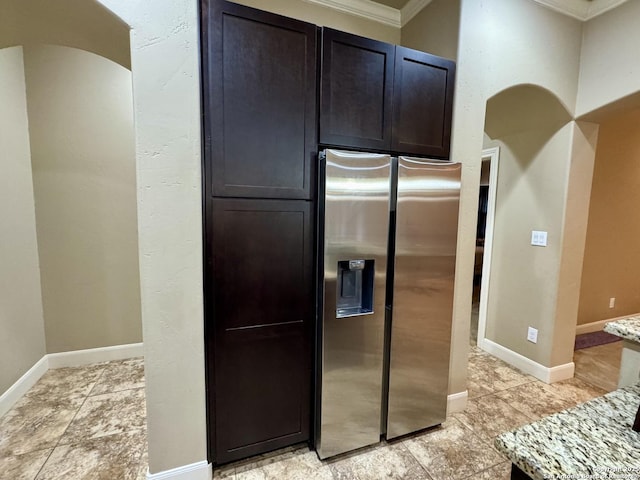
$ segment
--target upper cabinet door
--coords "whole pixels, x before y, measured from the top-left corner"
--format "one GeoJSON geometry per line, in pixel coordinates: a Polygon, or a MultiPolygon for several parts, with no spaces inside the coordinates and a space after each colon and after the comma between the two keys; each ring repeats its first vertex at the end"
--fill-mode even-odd
{"type": "Polygon", "coordinates": [[[312,174],[317,145],[317,31],[315,25],[227,2],[215,1],[205,13],[205,42],[207,50],[203,72],[205,147],[205,161],[208,183],[211,187],[208,194],[213,196],[309,199],[313,196],[312,174]]]}
{"type": "Polygon", "coordinates": [[[323,27],[322,56],[320,134],[320,144],[376,150],[389,150],[391,146],[392,96],[395,46],[323,27]]]}
{"type": "Polygon", "coordinates": [[[394,114],[392,150],[395,152],[444,158],[449,158],[455,70],[455,63],[450,60],[402,47],[396,47],[394,93],[394,114]]]}

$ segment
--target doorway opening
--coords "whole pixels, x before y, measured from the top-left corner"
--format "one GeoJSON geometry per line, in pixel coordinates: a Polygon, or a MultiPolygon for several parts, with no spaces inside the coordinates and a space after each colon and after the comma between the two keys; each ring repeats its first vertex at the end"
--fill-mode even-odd
{"type": "Polygon", "coordinates": [[[482,348],[485,334],[489,288],[489,284],[494,227],[499,155],[499,147],[494,147],[483,150],[480,182],[477,225],[473,283],[470,344],[482,348]]]}

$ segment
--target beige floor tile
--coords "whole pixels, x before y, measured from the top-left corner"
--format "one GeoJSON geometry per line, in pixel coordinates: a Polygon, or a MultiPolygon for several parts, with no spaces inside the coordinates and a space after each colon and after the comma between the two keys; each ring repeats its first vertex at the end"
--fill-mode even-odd
{"type": "Polygon", "coordinates": [[[557,394],[573,406],[603,395],[607,393],[607,391],[603,389],[586,382],[578,377],[575,377],[570,379],[547,385],[548,384],[543,384],[545,388],[557,394]]]}
{"type": "Polygon", "coordinates": [[[0,457],[0,480],[33,480],[40,470],[51,453],[53,449],[47,449],[38,451],[32,452],[17,456],[0,457]]]}
{"type": "Polygon", "coordinates": [[[220,480],[222,479],[235,480],[236,476],[235,474],[236,470],[236,466],[227,467],[229,466],[222,466],[224,467],[215,468],[213,472],[213,480],[220,480]]]}
{"type": "Polygon", "coordinates": [[[534,381],[534,377],[527,375],[496,358],[477,348],[472,347],[469,359],[468,382],[468,390],[469,398],[476,398],[502,391],[520,385],[534,381]]]}
{"type": "Polygon", "coordinates": [[[493,467],[488,469],[481,472],[468,477],[468,480],[510,480],[511,476],[511,462],[505,462],[493,467]]]}
{"type": "Polygon", "coordinates": [[[532,419],[536,420],[568,408],[574,405],[573,403],[565,400],[554,392],[541,382],[535,381],[499,392],[494,395],[507,403],[512,407],[532,419]]]}
{"type": "Polygon", "coordinates": [[[333,476],[330,467],[322,463],[318,458],[315,452],[307,452],[307,453],[296,455],[256,468],[244,471],[236,470],[236,480],[279,480],[283,479],[298,480],[333,480],[333,476]]]}
{"type": "Polygon", "coordinates": [[[84,440],[80,443],[57,446],[36,478],[36,480],[49,480],[70,479],[139,480],[143,459],[143,455],[146,448],[146,434],[144,430],[107,436],[96,439],[84,440]]]}
{"type": "Polygon", "coordinates": [[[0,456],[12,456],[55,447],[83,403],[84,398],[49,398],[43,395],[36,396],[25,396],[15,404],[13,408],[0,419],[0,456]]]}
{"type": "Polygon", "coordinates": [[[31,397],[44,395],[49,398],[69,398],[84,397],[88,395],[105,370],[105,364],[97,364],[83,367],[76,367],[53,369],[46,372],[39,380],[28,392],[26,396],[31,397]]]}
{"type": "Polygon", "coordinates": [[[617,389],[618,380],[622,347],[622,341],[574,351],[574,360],[576,371],[575,376],[586,382],[603,389],[609,392],[617,389]]]}
{"type": "Polygon", "coordinates": [[[532,419],[512,407],[494,394],[475,399],[470,399],[464,412],[454,414],[453,416],[492,445],[493,438],[499,434],[519,427],[526,424],[531,423],[532,419]]]}
{"type": "Polygon", "coordinates": [[[60,445],[73,444],[88,439],[93,439],[101,437],[130,431],[143,429],[146,424],[146,413],[144,389],[130,390],[88,397],[80,409],[60,441],[60,445]]]}
{"type": "MultiPolygon", "coordinates": [[[[466,411],[452,416],[443,426],[395,443],[373,447],[333,461],[321,461],[306,447],[296,446],[256,457],[214,470],[214,479],[263,480],[299,479],[338,480],[418,479],[433,480],[508,480],[511,465],[492,447],[493,437],[558,409],[581,403],[616,388],[619,368],[620,342],[576,352],[576,378],[549,385],[537,381],[474,346],[470,346],[469,403],[466,411]]],[[[142,358],[76,368],[51,370],[0,421],[0,480],[32,480],[39,470],[38,480],[77,478],[142,480],[146,478],[147,465],[145,427],[144,378],[142,358]]]]}
{"type": "Polygon", "coordinates": [[[422,480],[432,480],[426,471],[409,451],[403,443],[386,444],[372,448],[354,455],[342,458],[334,462],[328,462],[335,480],[375,480],[382,479],[399,480],[403,479],[422,480]]]}
{"type": "Polygon", "coordinates": [[[468,477],[475,473],[504,462],[504,458],[500,455],[487,443],[467,428],[455,420],[448,421],[444,427],[428,431],[421,436],[412,438],[404,441],[407,448],[426,470],[434,480],[456,480],[468,477]]]}
{"type": "Polygon", "coordinates": [[[112,362],[110,362],[105,367],[103,374],[90,392],[92,396],[96,395],[140,388],[145,387],[144,374],[144,361],[142,357],[112,362]]]}

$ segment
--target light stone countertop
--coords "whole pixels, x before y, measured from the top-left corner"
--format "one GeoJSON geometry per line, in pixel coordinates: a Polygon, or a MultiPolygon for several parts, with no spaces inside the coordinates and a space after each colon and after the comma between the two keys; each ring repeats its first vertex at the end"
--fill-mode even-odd
{"type": "Polygon", "coordinates": [[[568,478],[615,478],[640,479],[640,433],[631,430],[640,402],[640,383],[618,390],[498,436],[495,440],[495,447],[524,472],[535,480],[560,479],[563,474],[568,478]],[[619,477],[611,476],[614,471],[619,477]]]}
{"type": "Polygon", "coordinates": [[[619,320],[613,321],[607,323],[604,328],[604,331],[611,334],[616,335],[630,341],[640,343],[640,316],[634,316],[619,320]]]}

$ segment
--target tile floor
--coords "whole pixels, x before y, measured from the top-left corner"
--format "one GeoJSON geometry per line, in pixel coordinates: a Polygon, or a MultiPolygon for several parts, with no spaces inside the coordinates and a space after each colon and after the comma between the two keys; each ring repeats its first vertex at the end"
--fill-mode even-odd
{"type": "Polygon", "coordinates": [[[146,418],[143,359],[137,359],[109,362],[82,367],[49,370],[29,392],[6,414],[0,420],[0,480],[103,479],[134,480],[146,478],[147,462],[146,431],[146,418]]]}
{"type": "Polygon", "coordinates": [[[291,449],[222,467],[214,472],[214,479],[255,480],[287,479],[366,480],[388,479],[445,480],[471,479],[490,480],[508,480],[510,476],[510,463],[493,448],[493,440],[496,435],[605,393],[606,391],[578,378],[548,385],[522,373],[472,345],[470,353],[469,376],[469,402],[465,412],[451,415],[442,426],[396,441],[385,443],[322,462],[305,447],[291,449]]]}
{"type": "MultiPolygon", "coordinates": [[[[370,447],[326,461],[321,461],[305,446],[293,447],[214,470],[214,479],[259,480],[371,480],[384,479],[439,480],[505,480],[509,479],[510,465],[493,447],[493,438],[500,433],[585,401],[615,388],[602,380],[617,377],[619,350],[611,345],[576,352],[577,375],[574,379],[548,385],[511,367],[474,346],[471,347],[469,369],[469,401],[466,411],[451,415],[442,426],[400,440],[370,447]]],[[[117,480],[144,479],[147,471],[143,363],[140,358],[75,368],[51,370],[0,421],[0,480],[101,479],[117,480]]]]}

